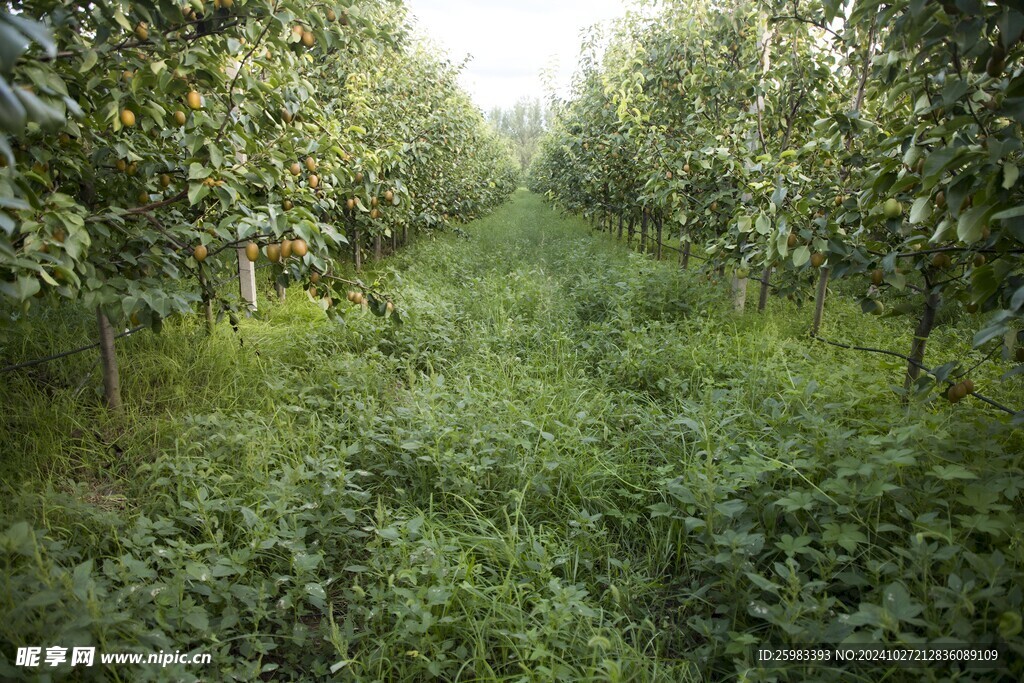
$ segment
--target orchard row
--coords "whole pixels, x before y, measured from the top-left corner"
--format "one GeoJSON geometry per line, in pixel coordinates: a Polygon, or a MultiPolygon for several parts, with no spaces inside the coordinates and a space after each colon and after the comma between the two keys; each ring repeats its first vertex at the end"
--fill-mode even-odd
{"type": "Polygon", "coordinates": [[[919,376],[927,338],[942,306],[971,319],[977,348],[1001,343],[1003,358],[1022,361],[1020,331],[1024,307],[1024,185],[1019,182],[1024,116],[1024,73],[1019,64],[1024,16],[1012,3],[880,1],[808,4],[737,0],[716,3],[685,0],[661,9],[632,13],[613,26],[607,49],[598,53],[596,39],[587,43],[572,99],[560,105],[558,121],[531,168],[531,186],[567,209],[606,221],[610,217],[655,228],[684,251],[707,259],[708,268],[729,268],[743,292],[748,271],[756,270],[762,283],[762,302],[769,290],[799,298],[816,279],[821,304],[829,278],[851,278],[862,286],[864,312],[915,317],[915,341],[909,353],[906,387],[928,388],[933,378],[919,376]]]}
{"type": "Polygon", "coordinates": [[[467,95],[457,85],[458,68],[411,38],[403,5],[382,0],[151,0],[80,3],[69,0],[32,0],[16,14],[0,14],[0,33],[7,48],[0,55],[0,293],[4,306],[77,299],[114,323],[131,319],[150,325],[205,301],[207,311],[233,309],[213,285],[237,272],[239,258],[269,259],[279,282],[303,281],[330,304],[348,297],[344,281],[330,277],[372,245],[379,256],[383,244],[399,245],[414,231],[430,231],[483,214],[505,199],[515,187],[516,167],[510,151],[488,128],[467,95]]]}

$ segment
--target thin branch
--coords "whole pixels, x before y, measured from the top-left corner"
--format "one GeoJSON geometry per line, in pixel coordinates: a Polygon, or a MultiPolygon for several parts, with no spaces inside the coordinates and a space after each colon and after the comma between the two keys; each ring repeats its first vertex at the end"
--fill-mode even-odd
{"type": "MultiPolygon", "coordinates": [[[[248,18],[253,15],[241,14],[232,16],[232,21],[228,22],[213,30],[200,33],[198,30],[190,34],[165,38],[166,43],[194,42],[200,38],[207,36],[217,36],[225,33],[226,29],[233,28],[239,25],[239,19],[248,18]]],[[[52,56],[44,54],[31,56],[31,61],[47,62],[76,57],[80,56],[92,48],[84,46],[80,49],[58,51],[52,56]]],[[[116,44],[112,45],[112,50],[117,51],[132,49],[138,49],[148,45],[153,46],[154,42],[150,40],[143,41],[138,39],[134,41],[129,37],[116,44]]],[[[210,19],[204,18],[180,23],[167,29],[164,33],[173,33],[181,28],[202,23],[210,19]]],[[[28,56],[22,58],[28,60],[28,56]]]]}
{"type": "Polygon", "coordinates": [[[164,235],[167,239],[179,249],[186,249],[188,246],[180,242],[166,230],[157,218],[150,213],[146,213],[142,214],[154,227],[157,231],[164,235]]]}
{"type": "MultiPolygon", "coordinates": [[[[1024,248],[1020,249],[1002,250],[994,248],[987,248],[973,249],[968,247],[950,246],[909,252],[897,252],[895,258],[912,258],[917,256],[941,253],[950,253],[963,252],[978,253],[1001,254],[1019,254],[1024,253],[1024,248]]],[[[877,257],[886,257],[891,254],[872,250],[866,250],[867,253],[877,257]]]]}
{"type": "Polygon", "coordinates": [[[277,10],[279,3],[275,0],[267,21],[263,29],[254,42],[250,49],[239,62],[238,67],[226,93],[227,106],[224,117],[215,139],[215,143],[219,142],[222,138],[228,123],[231,117],[231,113],[234,108],[232,101],[232,96],[236,82],[241,74],[247,60],[253,55],[268,32],[273,22],[270,20],[277,10]]]}
{"type": "MultiPolygon", "coordinates": [[[[952,42],[951,46],[953,55],[953,62],[958,75],[965,83],[969,82],[963,77],[962,68],[957,42],[952,42]]],[[[975,121],[987,137],[989,133],[987,128],[977,115],[970,97],[966,101],[968,109],[975,121]]],[[[926,77],[925,82],[928,82],[926,77]]]]}
{"type": "Polygon", "coordinates": [[[996,353],[1000,351],[1001,347],[998,345],[994,345],[991,351],[984,358],[969,369],[959,375],[960,376],[968,376],[972,373],[979,367],[991,359],[996,353]]]}
{"type": "Polygon", "coordinates": [[[777,15],[767,19],[771,23],[776,23],[787,20],[793,20],[805,23],[816,27],[830,34],[843,43],[849,42],[846,38],[827,26],[821,23],[809,18],[796,15],[777,15]]]}
{"type": "Polygon", "coordinates": [[[161,208],[178,202],[188,196],[188,190],[186,189],[166,199],[150,204],[125,210],[125,214],[145,214],[150,212],[155,209],[161,208]]]}
{"type": "Polygon", "coordinates": [[[260,233],[243,238],[230,242],[224,243],[218,248],[210,252],[209,256],[213,256],[231,248],[236,248],[243,243],[246,243],[252,241],[257,243],[262,239],[276,236],[272,233],[260,233]]]}

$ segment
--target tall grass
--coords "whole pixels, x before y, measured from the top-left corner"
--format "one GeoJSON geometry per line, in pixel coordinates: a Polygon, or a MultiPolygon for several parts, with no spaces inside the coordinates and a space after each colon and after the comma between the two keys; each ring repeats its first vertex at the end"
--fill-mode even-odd
{"type": "MultiPolygon", "coordinates": [[[[634,254],[521,192],[511,204],[456,236],[420,242],[378,270],[406,317],[401,327],[351,308],[342,326],[326,320],[298,289],[239,326],[205,336],[198,321],[182,320],[119,345],[127,415],[116,420],[100,410],[88,354],[13,378],[3,389],[0,566],[0,676],[32,677],[12,664],[16,645],[97,644],[109,651],[193,650],[214,652],[213,669],[121,667],[100,672],[110,680],[271,679],[530,681],[842,680],[843,672],[828,668],[758,669],[752,648],[857,639],[898,643],[946,636],[979,643],[1001,638],[1021,653],[1021,435],[978,405],[917,399],[904,406],[893,390],[901,369],[891,362],[808,342],[803,308],[773,300],[765,315],[732,313],[722,284],[634,254]]],[[[10,326],[2,340],[19,358],[58,350],[86,338],[88,321],[64,312],[10,326]]],[[[904,347],[910,325],[862,316],[840,287],[829,304],[826,335],[871,345],[904,347]]],[[[949,671],[874,668],[849,672],[863,680],[942,680],[949,671]]],[[[933,356],[963,353],[968,342],[953,322],[935,338],[933,356]]],[[[999,384],[995,365],[975,381],[1008,402],[1020,391],[1020,378],[999,384]]],[[[960,680],[1013,680],[1019,670],[967,672],[960,680]]],[[[98,671],[65,670],[69,678],[94,679],[98,671]]]]}

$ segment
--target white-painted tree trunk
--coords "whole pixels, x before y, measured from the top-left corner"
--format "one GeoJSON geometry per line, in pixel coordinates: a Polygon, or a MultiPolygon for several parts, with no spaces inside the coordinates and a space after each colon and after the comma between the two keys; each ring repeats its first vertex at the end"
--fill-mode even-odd
{"type": "Polygon", "coordinates": [[[237,249],[238,269],[238,273],[240,288],[240,295],[242,299],[251,311],[257,311],[257,302],[255,272],[254,263],[250,262],[246,255],[244,246],[237,249]]]}
{"type": "Polygon", "coordinates": [[[741,312],[745,309],[745,305],[747,293],[747,277],[740,278],[734,273],[731,279],[733,303],[736,311],[741,312]]]}

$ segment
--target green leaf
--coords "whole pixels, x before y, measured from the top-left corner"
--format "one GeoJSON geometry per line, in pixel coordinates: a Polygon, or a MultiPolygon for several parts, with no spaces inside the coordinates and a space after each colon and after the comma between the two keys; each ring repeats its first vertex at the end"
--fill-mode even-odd
{"type": "Polygon", "coordinates": [[[209,630],[209,619],[205,610],[200,607],[194,607],[184,616],[184,621],[191,626],[197,631],[203,632],[209,630]]]}
{"type": "Polygon", "coordinates": [[[907,279],[905,275],[901,273],[893,272],[884,274],[884,281],[900,291],[906,290],[907,279]]]}
{"type": "Polygon", "coordinates": [[[9,297],[18,301],[24,301],[30,298],[40,291],[41,287],[39,281],[35,277],[29,276],[19,276],[14,283],[0,282],[0,291],[9,297]]]}
{"type": "Polygon", "coordinates": [[[822,540],[831,543],[836,543],[845,549],[849,552],[854,552],[856,548],[859,544],[868,542],[868,538],[860,529],[858,525],[850,523],[830,523],[823,526],[822,540]]]}
{"type": "Polygon", "coordinates": [[[1019,310],[1024,304],[1024,285],[1015,291],[1010,302],[1010,310],[1015,311],[1019,310]]]}
{"type": "Polygon", "coordinates": [[[758,234],[765,235],[770,234],[771,230],[771,223],[769,218],[765,214],[761,213],[758,217],[755,226],[755,228],[758,234]]]}
{"type": "Polygon", "coordinates": [[[119,7],[113,14],[113,18],[121,27],[130,32],[133,31],[133,27],[125,16],[119,7]]]}
{"type": "Polygon", "coordinates": [[[196,183],[190,183],[188,193],[189,204],[194,206],[196,204],[208,195],[210,188],[205,185],[201,182],[196,183]]]}
{"type": "Polygon", "coordinates": [[[306,573],[311,572],[317,568],[321,563],[323,559],[323,555],[319,553],[308,554],[304,553],[297,553],[294,558],[294,564],[297,571],[306,573]]]}
{"type": "Polygon", "coordinates": [[[189,167],[189,171],[188,180],[199,180],[207,178],[210,174],[210,170],[203,165],[197,162],[192,162],[189,167]]]}
{"type": "Polygon", "coordinates": [[[961,148],[944,147],[929,154],[925,162],[923,169],[924,188],[928,189],[934,186],[941,178],[942,173],[951,165],[958,154],[961,148]]]}
{"type": "Polygon", "coordinates": [[[909,217],[910,222],[914,224],[920,223],[927,219],[931,214],[932,210],[932,201],[930,196],[924,196],[916,199],[912,205],[909,217]]]}
{"type": "Polygon", "coordinates": [[[211,571],[207,565],[197,562],[191,561],[186,564],[186,574],[191,578],[198,581],[203,582],[209,581],[211,577],[211,571]]]}
{"type": "Polygon", "coordinates": [[[913,599],[907,589],[902,583],[894,582],[886,587],[883,592],[883,606],[886,612],[900,622],[914,622],[916,617],[924,610],[923,605],[913,599]]]}
{"type": "Polygon", "coordinates": [[[0,549],[26,556],[30,556],[34,553],[35,543],[35,536],[31,527],[28,522],[23,521],[19,521],[10,526],[7,530],[0,534],[0,549]]]}
{"type": "Polygon", "coordinates": [[[4,78],[0,77],[0,131],[16,133],[20,133],[24,128],[27,114],[24,106],[15,93],[13,89],[9,86],[4,78]]]}
{"type": "Polygon", "coordinates": [[[938,465],[933,467],[930,472],[934,476],[943,480],[955,480],[953,479],[967,480],[978,479],[977,475],[960,465],[954,464],[949,465],[938,465]]]}
{"type": "Polygon", "coordinates": [[[47,56],[51,59],[56,58],[56,45],[48,28],[38,21],[14,14],[5,14],[3,18],[5,21],[13,25],[23,34],[45,49],[47,56]]]}
{"type": "Polygon", "coordinates": [[[800,267],[808,262],[810,258],[810,250],[806,245],[802,245],[793,250],[793,263],[795,267],[800,267]]]}
{"type": "Polygon", "coordinates": [[[1009,162],[1005,162],[1003,166],[1003,180],[1002,187],[1005,189],[1011,189],[1015,184],[1019,175],[1019,170],[1016,164],[1009,162]]]}
{"type": "Polygon", "coordinates": [[[220,168],[223,164],[223,154],[220,148],[217,144],[211,143],[207,148],[213,168],[220,168]]]}
{"type": "Polygon", "coordinates": [[[82,62],[79,68],[79,73],[85,73],[91,70],[96,64],[98,60],[98,53],[94,50],[88,50],[84,55],[82,62]]]}
{"type": "MultiPolygon", "coordinates": [[[[7,73],[11,71],[27,47],[27,43],[19,32],[0,19],[0,72],[7,73]]],[[[2,15],[5,17],[10,15],[2,15]]]]}
{"type": "Polygon", "coordinates": [[[992,220],[1002,220],[1024,216],[1024,205],[1023,205],[995,213],[991,217],[992,220]]]}
{"type": "Polygon", "coordinates": [[[985,224],[986,215],[990,208],[986,206],[978,206],[970,209],[961,215],[958,221],[957,228],[957,235],[960,240],[968,244],[972,244],[981,238],[985,224]]]}
{"type": "Polygon", "coordinates": [[[1009,327],[1007,319],[1009,312],[1003,312],[994,317],[985,328],[976,333],[973,339],[973,346],[977,348],[992,340],[1002,336],[1008,331],[1009,327]]]}

